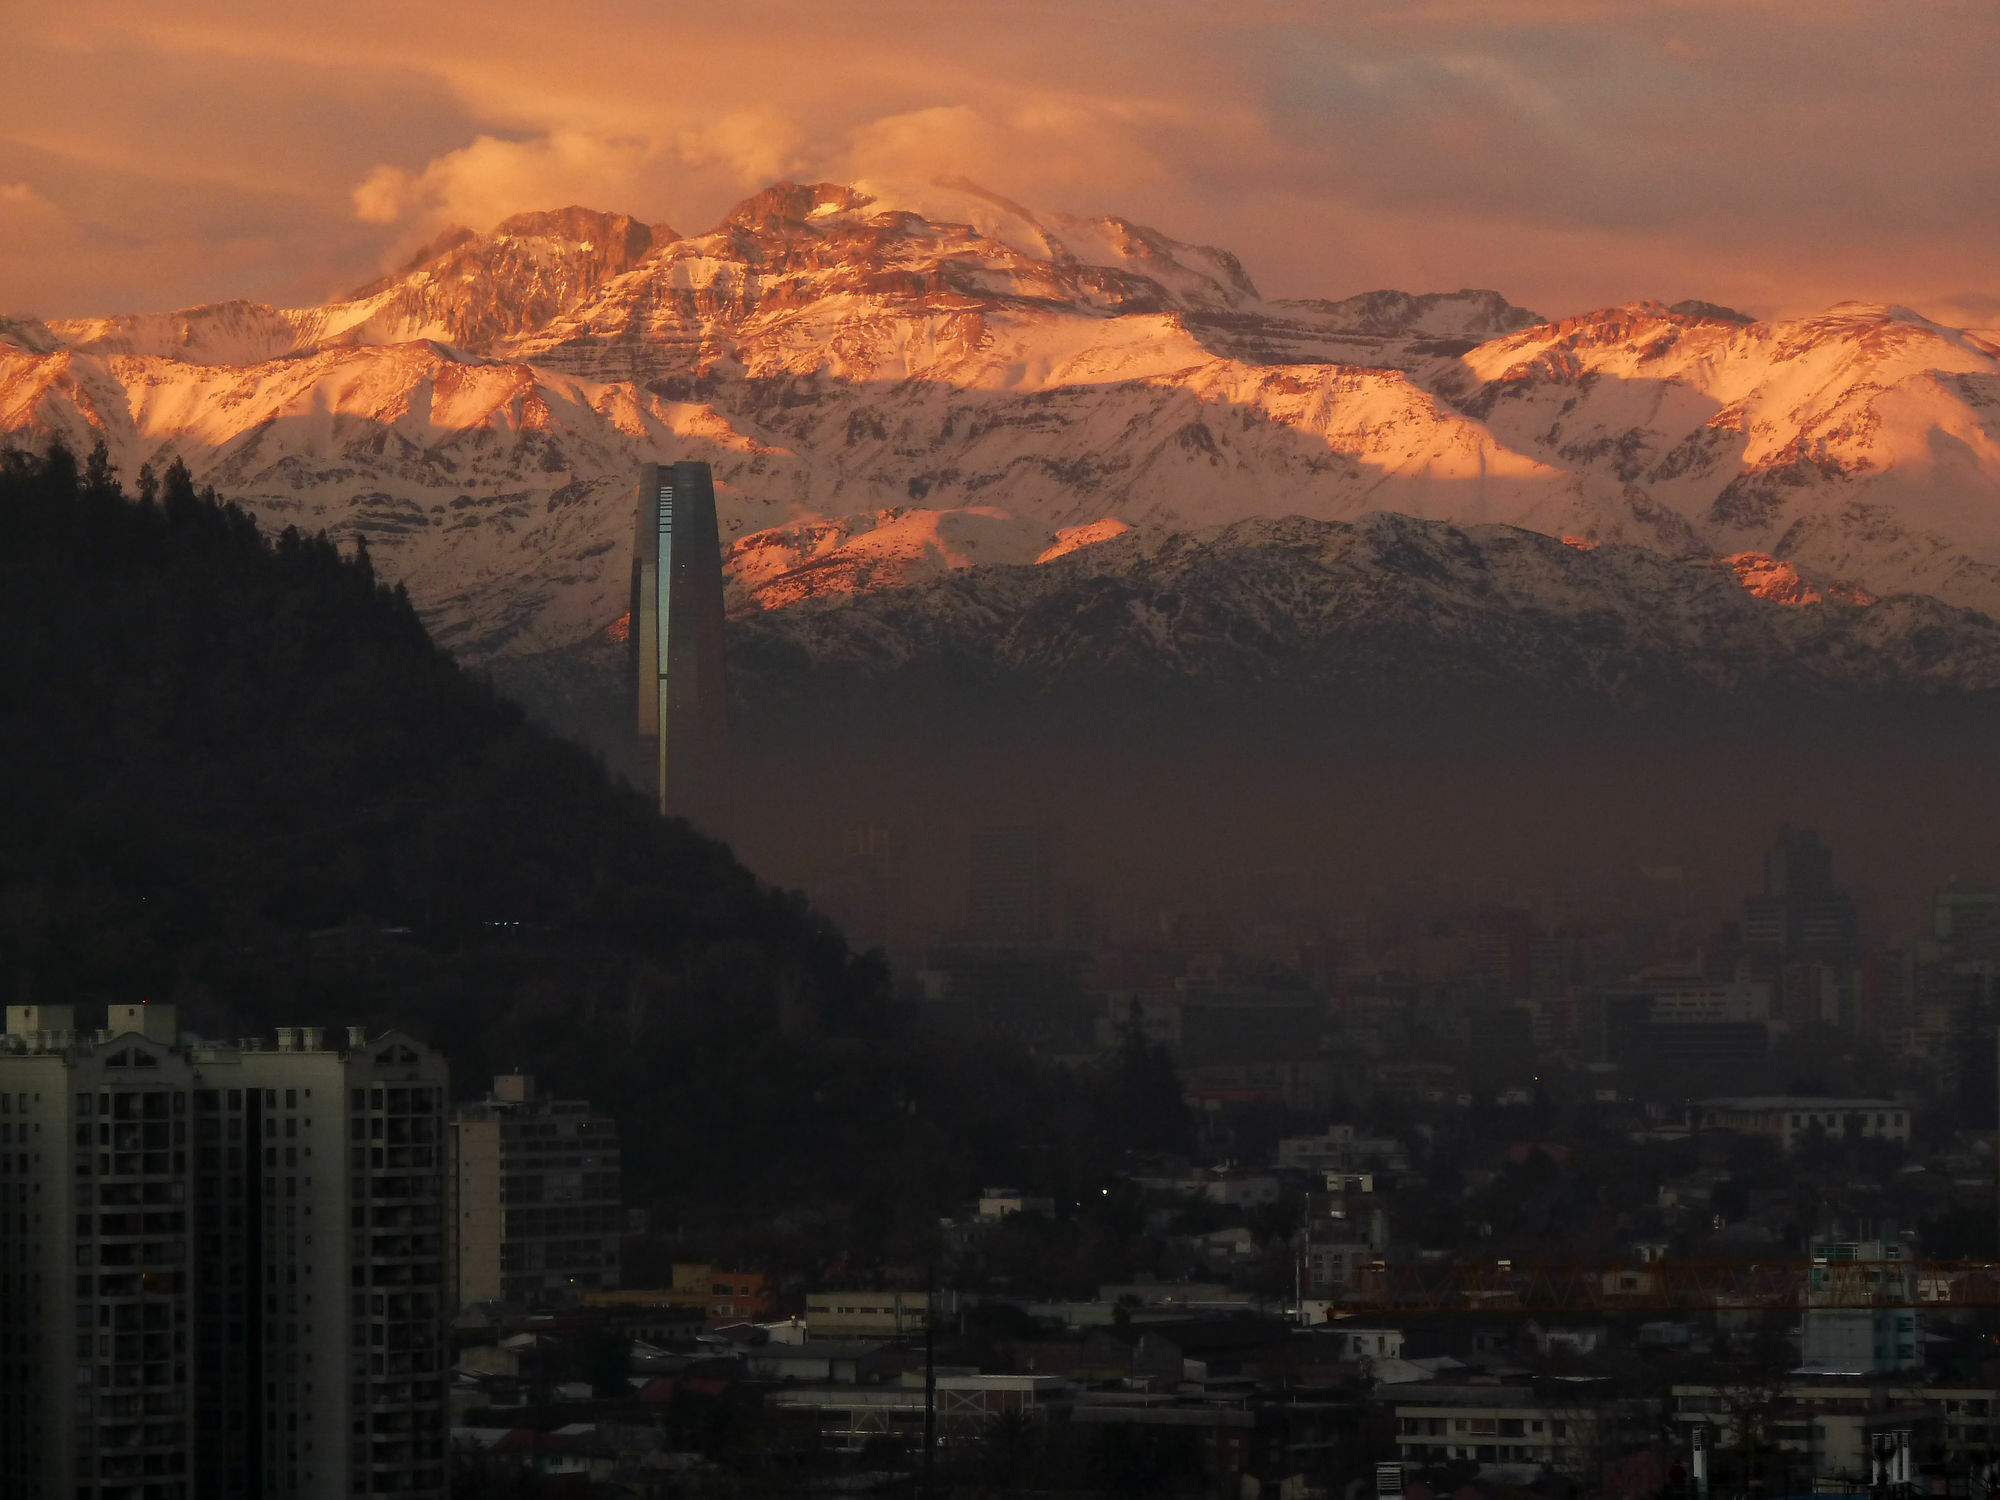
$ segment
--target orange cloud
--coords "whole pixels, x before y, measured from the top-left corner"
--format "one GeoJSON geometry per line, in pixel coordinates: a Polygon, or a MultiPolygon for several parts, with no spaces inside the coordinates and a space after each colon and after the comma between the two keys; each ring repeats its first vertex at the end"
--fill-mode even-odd
{"type": "Polygon", "coordinates": [[[1981,0],[1448,0],[963,0],[862,0],[838,8],[792,0],[740,0],[725,11],[647,0],[579,0],[556,19],[528,0],[279,7],[223,0],[187,7],[99,0],[87,10],[13,18],[8,119],[0,124],[0,176],[51,210],[0,195],[0,282],[12,307],[74,313],[227,296],[316,297],[363,280],[441,219],[486,225],[516,210],[580,202],[698,231],[773,178],[963,176],[1039,208],[1127,214],[1182,238],[1229,245],[1273,295],[1340,295],[1377,286],[1491,285],[1551,313],[1643,295],[1708,297],[1765,312],[1800,311],[1851,295],[1943,308],[2000,292],[1987,248],[2000,233],[2000,101],[1981,69],[2000,48],[2000,12],[1981,0]]]}

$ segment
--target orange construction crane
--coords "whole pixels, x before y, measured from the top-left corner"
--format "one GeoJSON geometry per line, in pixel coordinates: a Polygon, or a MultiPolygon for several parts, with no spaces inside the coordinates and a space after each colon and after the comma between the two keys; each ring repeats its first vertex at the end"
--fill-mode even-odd
{"type": "Polygon", "coordinates": [[[1517,1262],[1374,1264],[1356,1269],[1347,1288],[1329,1297],[1341,1312],[1368,1314],[1477,1313],[1605,1314],[1624,1312],[1708,1312],[1749,1309],[1845,1309],[1907,1307],[1935,1310],[2000,1307],[2000,1263],[1909,1260],[1769,1260],[1747,1261],[1664,1260],[1641,1264],[1531,1263],[1517,1262]]]}

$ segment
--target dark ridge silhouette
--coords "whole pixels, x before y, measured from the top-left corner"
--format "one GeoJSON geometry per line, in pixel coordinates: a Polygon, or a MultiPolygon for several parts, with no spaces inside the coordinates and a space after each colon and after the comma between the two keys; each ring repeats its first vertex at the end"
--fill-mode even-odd
{"type": "Polygon", "coordinates": [[[323,536],[261,536],[247,513],[193,487],[184,468],[140,476],[138,502],[123,495],[100,448],[85,472],[63,449],[0,458],[0,983],[14,1001],[176,1000],[185,1027],[222,1038],[291,1022],[399,1024],[447,1049],[460,1093],[482,1093],[492,1072],[520,1066],[554,1089],[594,1097],[622,1120],[631,1200],[713,1219],[815,1205],[862,1242],[934,1216],[987,1177],[1070,1193],[1129,1144],[1118,1069],[1082,1081],[1045,1074],[1002,1048],[971,1052],[911,1030],[891,1003],[881,961],[859,956],[797,895],[765,887],[730,855],[611,779],[587,751],[542,730],[433,644],[401,592],[378,583],[363,543],[345,557],[323,536]]]}

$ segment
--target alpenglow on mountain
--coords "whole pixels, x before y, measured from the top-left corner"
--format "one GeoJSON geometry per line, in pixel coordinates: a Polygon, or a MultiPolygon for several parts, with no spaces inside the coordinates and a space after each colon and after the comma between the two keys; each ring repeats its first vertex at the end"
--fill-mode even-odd
{"type": "Polygon", "coordinates": [[[1220,536],[1256,517],[1345,522],[1382,511],[1475,527],[1495,524],[1680,556],[1753,557],[1741,577],[1789,567],[1875,597],[1910,592],[2000,612],[2000,333],[1948,329],[1901,308],[1843,304],[1813,318],[1761,323],[1706,303],[1628,305],[1550,321],[1483,291],[1282,301],[1263,298],[1235,258],[1121,220],[1034,213],[960,181],[923,188],[778,184],[700,235],[577,207],[444,234],[399,271],[336,302],[300,310],[232,301],[168,314],[57,320],[0,319],[0,442],[105,441],[124,475],[176,458],[270,525],[366,535],[381,570],[406,584],[440,640],[469,660],[524,656],[590,641],[623,614],[631,475],[646,458],[701,459],[714,466],[733,608],[740,612],[841,601],[978,564],[1030,565],[1140,531],[1220,536]]]}
{"type": "MultiPolygon", "coordinates": [[[[760,703],[806,705],[865,695],[877,701],[907,692],[926,701],[991,693],[1077,699],[1150,687],[1215,707],[1373,702],[1381,706],[1498,693],[1518,704],[1557,703],[1645,710],[1692,702],[1837,700],[1853,694],[2000,693],[2000,622],[1912,593],[1878,600],[1828,587],[1754,553],[1727,560],[1676,558],[1634,546],[1580,546],[1504,525],[1466,528],[1382,513],[1354,523],[1263,517],[1191,532],[1136,529],[1041,564],[954,570],[906,587],[858,596],[843,608],[757,611],[737,622],[736,658],[760,703]]],[[[574,667],[606,654],[576,654],[574,667]]]]}

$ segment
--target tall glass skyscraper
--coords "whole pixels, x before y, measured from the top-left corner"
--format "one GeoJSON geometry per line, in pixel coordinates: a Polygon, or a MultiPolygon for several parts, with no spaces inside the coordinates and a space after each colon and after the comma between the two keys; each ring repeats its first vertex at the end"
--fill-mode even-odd
{"type": "Polygon", "coordinates": [[[644,465],[637,490],[629,633],[630,673],[635,689],[636,727],[640,737],[656,741],[659,803],[663,815],[684,817],[711,833],[720,833],[726,820],[729,776],[724,616],[719,537],[712,474],[706,462],[644,465]]]}

